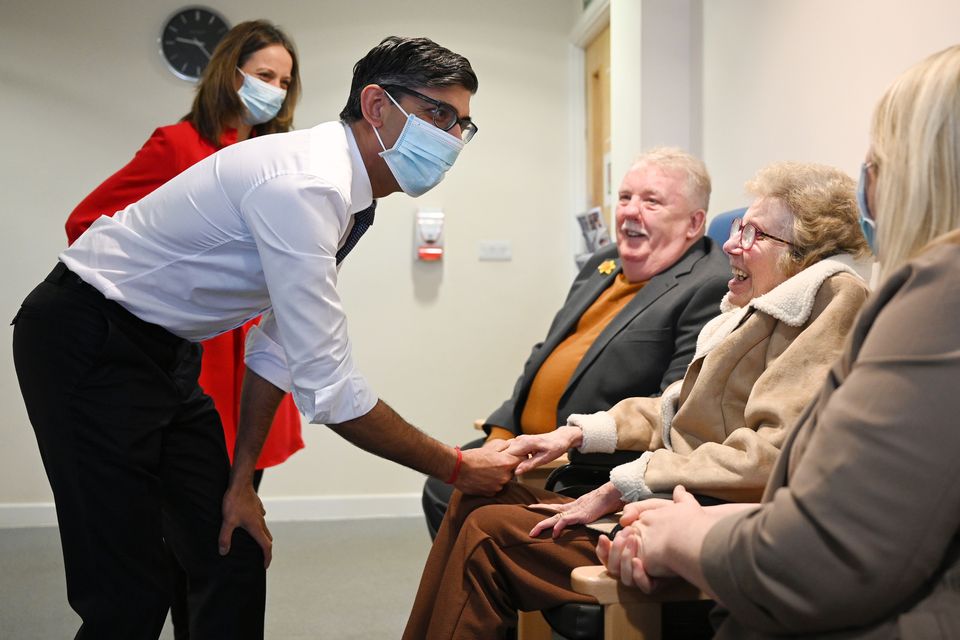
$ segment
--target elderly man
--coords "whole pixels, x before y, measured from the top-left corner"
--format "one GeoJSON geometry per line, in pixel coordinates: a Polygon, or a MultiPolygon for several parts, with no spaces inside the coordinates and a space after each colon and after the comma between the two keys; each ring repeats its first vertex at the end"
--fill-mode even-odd
{"type": "MultiPolygon", "coordinates": [[[[553,430],[571,414],[606,410],[625,397],[656,395],[683,375],[695,351],[697,335],[707,321],[718,314],[730,269],[723,251],[702,234],[711,188],[706,168],[700,160],[676,148],[656,148],[638,157],[620,185],[616,215],[617,244],[598,252],[582,269],[542,343],[535,345],[510,398],[487,419],[484,428],[488,436],[464,447],[499,447],[503,439],[553,430]]],[[[453,489],[434,478],[426,480],[422,501],[431,537],[436,537],[453,489]]]]}
{"type": "Polygon", "coordinates": [[[355,64],[351,91],[340,120],[293,132],[260,137],[220,150],[113,217],[101,217],[63,254],[55,270],[26,298],[15,321],[14,356],[20,385],[56,501],[70,603],[83,620],[77,638],[158,638],[169,606],[171,589],[162,543],[165,539],[188,574],[192,637],[262,638],[266,565],[270,561],[271,539],[250,477],[279,400],[291,389],[300,412],[364,449],[446,481],[468,493],[494,493],[511,477],[518,458],[491,448],[461,453],[421,433],[381,402],[353,363],[343,310],[336,291],[338,265],[372,221],[375,199],[401,190],[415,198],[438,184],[477,129],[468,113],[478,80],[467,59],[424,38],[388,37],[355,64]],[[235,464],[231,471],[217,412],[198,384],[200,341],[229,330],[262,313],[265,319],[248,341],[235,464]]]}

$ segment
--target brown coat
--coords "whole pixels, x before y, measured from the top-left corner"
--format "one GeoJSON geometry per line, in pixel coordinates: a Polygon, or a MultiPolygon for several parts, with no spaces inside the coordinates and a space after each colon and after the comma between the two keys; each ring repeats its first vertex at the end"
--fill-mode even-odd
{"type": "MultiPolygon", "coordinates": [[[[706,325],[698,342],[698,351],[684,378],[659,398],[630,398],[619,403],[608,412],[616,426],[616,449],[649,450],[639,461],[616,468],[610,477],[629,502],[656,492],[668,492],[681,483],[691,491],[733,501],[759,501],[788,429],[822,385],[831,364],[836,360],[857,314],[868,295],[867,285],[832,258],[809,267],[742,309],[730,310],[706,325]]],[[[590,427],[584,424],[584,450],[589,451],[590,427]]]]}
{"type": "Polygon", "coordinates": [[[960,233],[948,234],[888,279],[866,305],[841,358],[832,369],[825,385],[787,440],[763,498],[765,504],[757,510],[723,519],[709,532],[702,549],[702,565],[709,584],[732,613],[717,637],[740,638],[794,635],[836,638],[960,638],[960,353],[960,233]]]}

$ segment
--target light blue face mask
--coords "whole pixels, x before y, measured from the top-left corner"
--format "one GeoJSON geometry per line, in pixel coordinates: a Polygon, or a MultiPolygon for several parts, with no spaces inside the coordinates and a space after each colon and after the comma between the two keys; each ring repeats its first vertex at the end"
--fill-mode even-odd
{"type": "Polygon", "coordinates": [[[375,126],[374,131],[384,151],[379,154],[384,160],[402,190],[412,197],[417,197],[427,192],[441,182],[447,172],[453,165],[464,145],[463,141],[414,115],[403,110],[390,94],[385,92],[390,99],[408,118],[395,144],[390,149],[386,148],[375,126]]]}
{"type": "Polygon", "coordinates": [[[869,163],[863,163],[857,189],[857,200],[859,212],[859,220],[862,231],[872,252],[876,255],[875,233],[876,225],[869,210],[866,195],[867,172],[868,172],[869,163]]]}
{"type": "Polygon", "coordinates": [[[244,123],[251,126],[264,123],[273,119],[278,113],[286,96],[286,91],[261,80],[238,69],[243,74],[243,83],[238,92],[246,111],[243,117],[244,123]]]}

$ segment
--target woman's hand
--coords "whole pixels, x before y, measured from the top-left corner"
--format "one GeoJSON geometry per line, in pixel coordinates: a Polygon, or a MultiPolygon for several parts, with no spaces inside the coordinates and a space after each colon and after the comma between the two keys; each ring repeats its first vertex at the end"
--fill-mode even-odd
{"type": "Polygon", "coordinates": [[[625,506],[619,522],[622,527],[626,527],[632,524],[639,518],[642,513],[655,509],[666,507],[675,503],[671,500],[656,498],[650,498],[630,503],[625,506]]]}
{"type": "Polygon", "coordinates": [[[603,536],[598,540],[597,552],[598,556],[610,575],[620,578],[621,582],[627,586],[640,588],[644,593],[652,593],[659,585],[659,580],[649,575],[645,569],[641,558],[643,550],[643,542],[638,529],[632,526],[628,526],[618,532],[612,541],[607,536],[603,536]]]}
{"type": "Polygon", "coordinates": [[[623,505],[620,492],[613,484],[608,482],[597,489],[582,496],[573,502],[561,504],[541,504],[529,505],[533,508],[557,511],[554,515],[538,523],[530,532],[530,537],[535,537],[547,529],[552,528],[552,536],[555,540],[567,526],[578,524],[584,524],[592,522],[605,515],[618,511],[623,505]]]}
{"type": "Polygon", "coordinates": [[[506,452],[525,459],[517,466],[515,473],[521,474],[538,467],[559,457],[572,448],[579,446],[582,442],[582,431],[579,427],[567,426],[562,426],[549,433],[536,435],[521,435],[513,439],[506,452]]]}
{"type": "Polygon", "coordinates": [[[613,541],[600,539],[596,552],[611,575],[619,576],[624,585],[635,586],[648,593],[657,587],[657,579],[680,576],[713,596],[700,567],[700,551],[706,534],[716,521],[725,515],[748,509],[755,509],[755,505],[735,504],[704,508],[681,485],[674,488],[673,501],[659,500],[646,500],[628,505],[621,520],[626,526],[613,541]]]}

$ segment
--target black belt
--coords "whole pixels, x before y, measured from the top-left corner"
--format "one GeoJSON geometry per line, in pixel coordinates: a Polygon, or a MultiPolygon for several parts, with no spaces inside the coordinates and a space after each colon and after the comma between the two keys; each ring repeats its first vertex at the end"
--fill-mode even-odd
{"type": "Polygon", "coordinates": [[[71,285],[80,288],[87,288],[102,295],[96,288],[83,280],[80,276],[73,272],[62,262],[58,262],[51,272],[45,279],[46,282],[71,285]]]}
{"type": "Polygon", "coordinates": [[[45,279],[46,282],[63,286],[91,298],[95,299],[95,303],[102,306],[114,320],[150,339],[170,347],[187,347],[193,343],[172,333],[160,326],[141,319],[115,301],[109,299],[98,289],[85,281],[78,275],[72,271],[63,262],[59,262],[45,279]]]}

